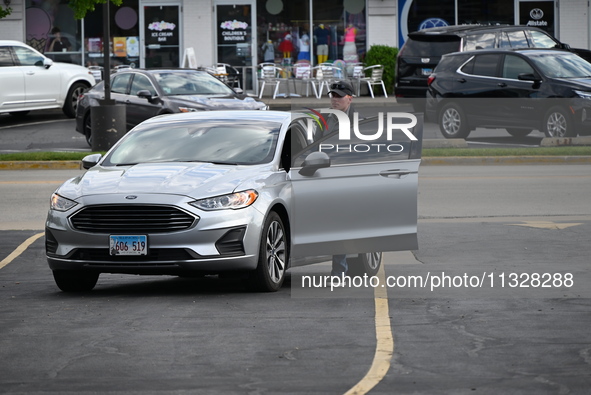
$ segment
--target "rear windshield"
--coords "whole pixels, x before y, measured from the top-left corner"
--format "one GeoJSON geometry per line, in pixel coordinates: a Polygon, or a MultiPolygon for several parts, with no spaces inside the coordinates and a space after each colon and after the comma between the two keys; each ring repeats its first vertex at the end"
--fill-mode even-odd
{"type": "Polygon", "coordinates": [[[420,56],[432,57],[441,56],[450,53],[460,51],[460,38],[456,36],[429,36],[427,37],[409,37],[403,48],[402,53],[404,56],[413,57],[422,57],[420,56]]]}

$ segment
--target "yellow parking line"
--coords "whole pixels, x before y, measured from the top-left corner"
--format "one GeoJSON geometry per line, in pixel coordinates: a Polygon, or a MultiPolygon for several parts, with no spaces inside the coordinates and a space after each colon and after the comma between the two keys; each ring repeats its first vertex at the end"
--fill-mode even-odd
{"type": "Polygon", "coordinates": [[[377,275],[380,281],[380,286],[374,288],[375,312],[376,344],[376,348],[373,361],[369,370],[363,378],[353,387],[347,391],[345,395],[359,395],[368,393],[374,387],[384,378],[390,368],[391,360],[394,350],[394,343],[389,314],[387,291],[385,277],[384,265],[382,264],[377,275]]]}
{"type": "Polygon", "coordinates": [[[22,254],[32,243],[44,235],[44,232],[41,232],[30,237],[26,240],[14,250],[11,254],[7,256],[4,260],[0,261],[0,269],[1,269],[10,263],[16,258],[22,254]]]}

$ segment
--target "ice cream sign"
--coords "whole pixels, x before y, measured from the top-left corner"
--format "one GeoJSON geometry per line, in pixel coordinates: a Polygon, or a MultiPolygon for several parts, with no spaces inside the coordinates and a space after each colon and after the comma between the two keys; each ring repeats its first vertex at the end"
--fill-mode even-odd
{"type": "Polygon", "coordinates": [[[171,39],[175,37],[175,32],[176,24],[163,21],[158,22],[153,22],[149,24],[147,28],[150,32],[150,41],[152,42],[165,43],[171,39]]]}

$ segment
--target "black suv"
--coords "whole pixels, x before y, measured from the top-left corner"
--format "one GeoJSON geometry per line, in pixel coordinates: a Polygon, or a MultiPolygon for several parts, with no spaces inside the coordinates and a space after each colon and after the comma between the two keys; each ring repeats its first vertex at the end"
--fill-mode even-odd
{"type": "Polygon", "coordinates": [[[572,49],[566,44],[560,42],[543,30],[536,27],[504,25],[489,26],[471,25],[460,25],[426,29],[410,33],[397,58],[395,93],[400,102],[407,98],[417,98],[424,99],[427,86],[427,79],[443,55],[454,52],[466,51],[479,49],[540,48],[551,48],[564,49],[576,53],[591,62],[591,51],[582,49],[572,49]]]}
{"type": "Polygon", "coordinates": [[[577,55],[567,51],[529,48],[516,50],[478,50],[444,55],[433,73],[429,77],[426,104],[427,119],[436,120],[445,138],[465,138],[475,127],[504,128],[513,136],[525,136],[535,129],[542,131],[549,137],[568,137],[591,134],[591,64],[577,55]]]}

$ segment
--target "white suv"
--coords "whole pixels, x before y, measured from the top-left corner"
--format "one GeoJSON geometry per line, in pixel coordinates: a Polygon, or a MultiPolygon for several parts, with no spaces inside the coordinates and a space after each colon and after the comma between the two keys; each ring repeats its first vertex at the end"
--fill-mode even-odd
{"type": "Polygon", "coordinates": [[[64,113],[69,117],[75,117],[78,96],[85,90],[96,83],[95,79],[88,69],[78,65],[54,62],[29,46],[21,42],[8,40],[0,40],[0,113],[9,113],[13,115],[23,115],[32,110],[62,108],[64,113]]]}

